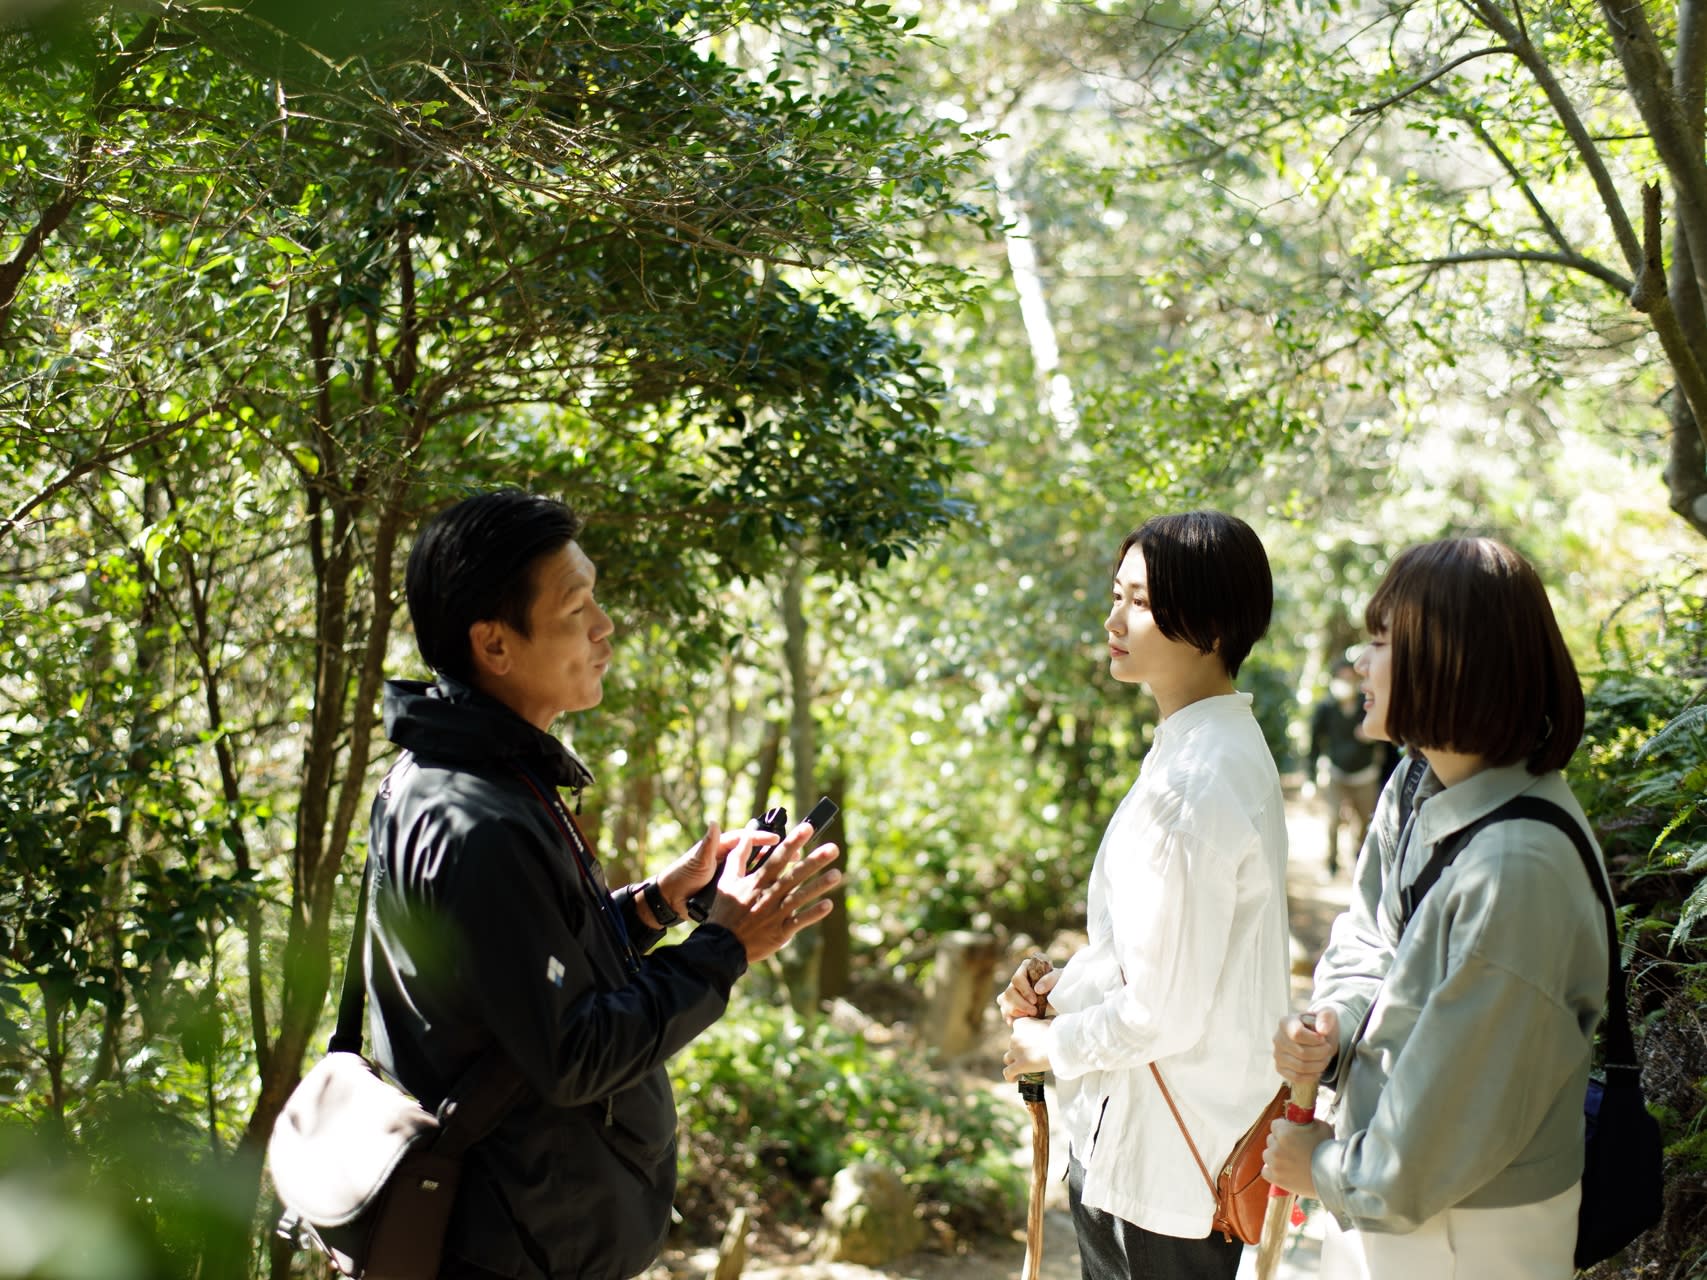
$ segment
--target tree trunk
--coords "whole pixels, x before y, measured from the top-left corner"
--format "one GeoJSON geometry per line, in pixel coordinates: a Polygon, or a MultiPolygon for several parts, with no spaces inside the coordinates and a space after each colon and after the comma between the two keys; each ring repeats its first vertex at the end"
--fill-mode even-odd
{"type": "Polygon", "coordinates": [[[1061,440],[1072,441],[1077,435],[1079,416],[1071,383],[1060,367],[1060,352],[1027,211],[1017,194],[1009,160],[1010,139],[998,138],[990,144],[992,175],[998,214],[1005,227],[1004,243],[1043,408],[1061,440]]]}
{"type": "Polygon", "coordinates": [[[652,768],[655,756],[655,737],[631,743],[629,765],[613,819],[610,846],[607,852],[607,877],[612,885],[632,883],[645,877],[649,859],[648,833],[656,796],[656,776],[652,768]]]}
{"type": "MultiPolygon", "coordinates": [[[[776,776],[779,768],[783,726],[779,719],[767,718],[756,763],[754,782],[753,809],[755,815],[763,813],[770,805],[770,798],[775,788],[776,776]]],[[[738,819],[734,825],[742,825],[745,819],[738,819]]]]}
{"type": "Polygon", "coordinates": [[[851,936],[846,904],[846,890],[851,874],[851,852],[848,831],[849,816],[846,804],[846,770],[838,767],[829,778],[826,793],[839,807],[839,816],[829,835],[840,847],[841,853],[836,865],[843,871],[844,880],[830,896],[834,908],[831,914],[818,928],[821,938],[821,958],[819,976],[819,999],[831,1000],[845,995],[849,989],[851,977],[851,936]]]}
{"type": "Polygon", "coordinates": [[[204,1257],[203,1275],[238,1276],[249,1274],[252,1229],[260,1194],[265,1148],[272,1126],[302,1074],[302,1064],[321,1017],[331,977],[330,928],[335,888],[366,784],[384,660],[396,607],[393,565],[404,516],[407,464],[420,442],[428,410],[422,406],[400,444],[401,460],[382,488],[358,475],[354,493],[340,494],[320,484],[337,474],[335,466],[323,462],[320,477],[309,481],[310,548],[317,570],[316,614],[319,672],[303,766],[289,922],[283,956],[277,1035],[256,1055],[263,1064],[254,1109],[225,1167],[226,1214],[204,1257]],[[372,520],[371,556],[355,555],[358,518],[372,520]],[[365,568],[371,575],[369,599],[361,602],[354,588],[365,568]],[[314,515],[330,516],[330,546],[320,540],[321,525],[314,515]],[[381,488],[377,503],[357,495],[381,488]]]}
{"type": "MultiPolygon", "coordinates": [[[[793,822],[803,818],[817,798],[815,788],[816,749],[812,683],[808,647],[808,626],[802,605],[808,567],[803,556],[798,555],[790,567],[783,594],[784,652],[790,680],[791,708],[789,735],[792,768],[793,822]]],[[[798,935],[780,955],[792,1007],[803,1016],[814,1014],[819,1004],[819,930],[813,929],[798,935]]]]}

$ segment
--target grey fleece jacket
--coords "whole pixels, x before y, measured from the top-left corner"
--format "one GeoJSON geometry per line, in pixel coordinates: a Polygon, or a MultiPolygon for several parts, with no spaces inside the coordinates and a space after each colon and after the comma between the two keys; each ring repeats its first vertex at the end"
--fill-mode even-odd
{"type": "Polygon", "coordinates": [[[1400,812],[1402,781],[1417,760],[1394,770],[1356,865],[1351,909],[1337,920],[1316,973],[1312,1007],[1337,1010],[1341,1050],[1323,1082],[1336,1090],[1335,1138],[1318,1147],[1311,1165],[1318,1196],[1343,1227],[1404,1234],[1448,1207],[1491,1208],[1536,1203],[1567,1190],[1582,1174],[1584,1150],[1583,1106],[1594,1032],[1605,1003],[1608,960],[1603,912],[1576,850],[1566,834],[1544,823],[1518,819],[1493,823],[1474,836],[1423,900],[1400,939],[1399,898],[1439,843],[1521,793],[1553,801],[1588,828],[1562,773],[1531,776],[1522,765],[1488,769],[1447,790],[1427,771],[1407,813],[1400,812]],[[1367,1011],[1364,1036],[1350,1048],[1367,1011]]]}

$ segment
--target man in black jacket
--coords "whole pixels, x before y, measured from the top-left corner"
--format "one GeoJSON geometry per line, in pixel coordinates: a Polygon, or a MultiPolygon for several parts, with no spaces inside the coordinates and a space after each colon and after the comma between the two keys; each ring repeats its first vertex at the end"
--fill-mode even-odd
{"type": "Polygon", "coordinates": [[[675,1186],[676,1120],[665,1061],[723,1015],[734,979],[829,913],[834,844],[801,855],[811,830],[802,823],[752,872],[748,854],[775,839],[764,833],[708,830],[703,840],[654,878],[613,891],[557,790],[566,785],[578,796],[593,779],[581,761],[548,731],[558,715],[598,705],[614,627],[595,599],[596,568],[576,542],[581,523],[567,506],[511,490],[466,499],[438,515],[422,532],[409,558],[405,590],[421,653],[437,682],[389,681],[383,706],[387,734],[404,752],[380,789],[372,814],[370,914],[366,971],[372,1041],[377,1061],[431,1109],[464,1072],[496,1048],[526,1081],[522,1099],[468,1156],[448,1235],[441,1280],[538,1277],[620,1280],[645,1270],[662,1247],[675,1186]],[[678,945],[651,949],[686,912],[686,899],[718,875],[718,893],[705,921],[678,945]]]}
{"type": "Polygon", "coordinates": [[[1370,824],[1382,777],[1376,744],[1363,731],[1364,710],[1353,663],[1342,659],[1333,666],[1328,695],[1315,707],[1310,728],[1309,765],[1324,798],[1327,819],[1326,876],[1337,876],[1340,860],[1340,831],[1343,818],[1349,815],[1355,826],[1350,855],[1355,861],[1370,824]],[[1321,771],[1323,759],[1326,763],[1325,776],[1321,771]]]}

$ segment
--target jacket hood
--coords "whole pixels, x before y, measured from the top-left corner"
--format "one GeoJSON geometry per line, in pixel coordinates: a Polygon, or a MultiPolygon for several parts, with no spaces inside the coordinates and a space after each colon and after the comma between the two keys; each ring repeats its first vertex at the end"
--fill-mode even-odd
{"type": "Polygon", "coordinates": [[[496,699],[452,679],[441,677],[436,683],[411,680],[387,680],[384,691],[383,716],[387,737],[397,746],[425,759],[478,771],[502,764],[519,765],[533,770],[558,787],[568,786],[578,794],[595,781],[586,764],[557,738],[536,728],[496,699]]]}

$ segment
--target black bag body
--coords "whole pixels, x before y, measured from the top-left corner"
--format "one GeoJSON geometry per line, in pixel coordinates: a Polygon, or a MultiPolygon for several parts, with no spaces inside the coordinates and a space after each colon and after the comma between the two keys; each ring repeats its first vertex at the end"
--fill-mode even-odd
{"type": "Polygon", "coordinates": [[[1658,1123],[1646,1108],[1627,1008],[1626,976],[1619,962],[1620,948],[1610,890],[1585,831],[1563,808],[1540,797],[1519,795],[1439,845],[1414,882],[1402,892],[1401,933],[1421,899],[1477,831],[1500,820],[1527,819],[1549,823],[1571,838],[1603,909],[1609,946],[1608,1008],[1600,1029],[1605,1049],[1603,1079],[1591,1078],[1585,1100],[1585,1155],[1574,1264],[1580,1270],[1615,1255],[1660,1220],[1663,1213],[1663,1144],[1658,1123]]]}
{"type": "Polygon", "coordinates": [[[365,875],[331,1049],[294,1089],[274,1125],[268,1146],[268,1168],[283,1209],[278,1234],[308,1243],[325,1254],[341,1275],[362,1280],[432,1280],[439,1272],[444,1241],[467,1148],[488,1134],[523,1093],[523,1082],[513,1064],[495,1048],[478,1059],[455,1084],[434,1114],[389,1080],[360,1053],[365,996],[362,960],[368,885],[365,875]]]}
{"type": "Polygon", "coordinates": [[[1646,1108],[1638,1069],[1634,1064],[1607,1064],[1604,1080],[1591,1079],[1585,1104],[1586,1146],[1575,1260],[1580,1270],[1613,1256],[1660,1220],[1663,1212],[1663,1141],[1658,1123],[1646,1108]]]}

